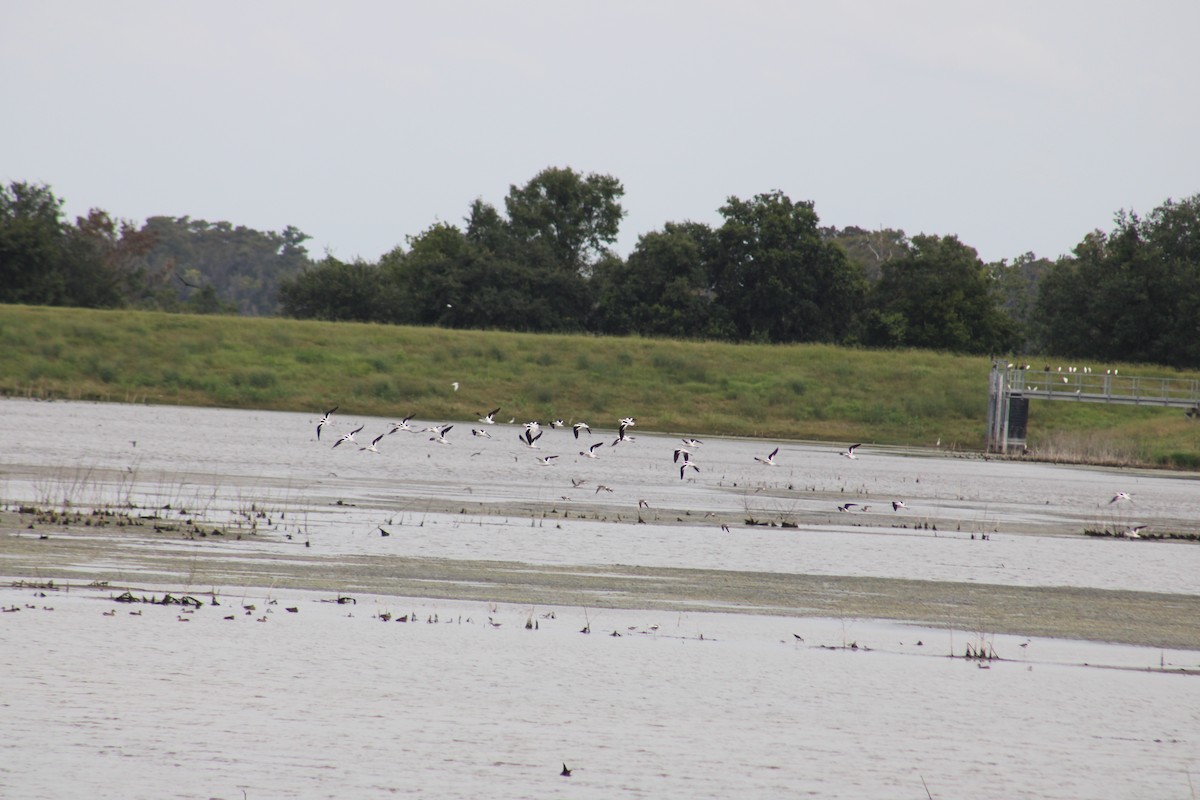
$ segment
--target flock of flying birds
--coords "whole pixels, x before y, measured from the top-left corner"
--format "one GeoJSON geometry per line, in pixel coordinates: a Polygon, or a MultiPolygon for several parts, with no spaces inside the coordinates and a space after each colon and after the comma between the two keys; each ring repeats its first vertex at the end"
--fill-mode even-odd
{"type": "MultiPolygon", "coordinates": [[[[430,434],[429,441],[444,445],[451,443],[448,435],[455,425],[445,424],[421,427],[412,424],[415,415],[411,415],[398,422],[392,423],[389,429],[371,439],[369,444],[363,444],[356,438],[366,426],[360,425],[334,440],[332,447],[336,448],[345,444],[356,446],[360,451],[378,453],[380,444],[387,436],[402,431],[417,434],[430,434]]],[[[683,438],[673,452],[673,463],[678,467],[680,480],[686,480],[689,471],[700,473],[700,467],[694,459],[697,451],[704,443],[699,438],[683,438]]],[[[543,431],[541,421],[524,422],[516,438],[525,449],[538,450],[543,431]]],[[[636,417],[628,416],[618,420],[616,439],[607,443],[608,448],[633,443],[637,439],[628,431],[636,425],[636,417]]],[[[492,434],[488,427],[497,424],[496,416],[502,408],[495,408],[477,419],[485,427],[472,427],[471,435],[476,438],[493,439],[492,434]]],[[[607,442],[602,440],[584,444],[579,456],[592,459],[599,458],[607,442]]],[[[333,406],[322,415],[316,426],[316,434],[319,442],[323,430],[330,426],[332,416],[340,406],[333,406]]],[[[754,456],[754,461],[768,467],[781,466],[777,458],[780,448],[776,447],[765,456],[754,456]]],[[[580,421],[570,425],[576,441],[584,434],[591,436],[592,430],[588,423],[580,421]]],[[[839,455],[849,459],[857,459],[856,450],[863,445],[855,443],[840,451],[839,455]]],[[[870,511],[870,506],[847,503],[838,507],[840,511],[870,511]]],[[[559,455],[537,455],[537,462],[543,466],[551,466],[559,455]]],[[[548,424],[552,428],[565,428],[569,424],[561,419],[557,419],[548,424]]],[[[893,510],[898,511],[907,507],[903,501],[892,501],[893,510]]],[[[613,490],[601,484],[597,487],[596,492],[613,490]]],[[[508,424],[517,423],[514,417],[508,424]]],[[[582,482],[571,481],[577,486],[582,482]]]]}
{"type": "MultiPolygon", "coordinates": [[[[374,437],[369,444],[361,444],[356,437],[366,427],[362,424],[333,441],[333,449],[345,444],[357,446],[360,451],[379,453],[379,446],[386,436],[402,431],[413,433],[430,433],[429,441],[444,445],[451,443],[447,436],[455,426],[450,423],[419,428],[411,424],[415,415],[410,415],[399,422],[391,423],[390,429],[374,437]]],[[[700,472],[700,468],[693,459],[697,450],[704,442],[695,438],[684,438],[673,452],[673,463],[678,466],[680,479],[686,479],[688,471],[700,472]]],[[[521,445],[530,450],[538,450],[543,431],[541,423],[535,420],[524,423],[517,437],[521,445]]],[[[614,447],[636,441],[628,430],[636,425],[636,417],[628,416],[618,420],[617,437],[607,446],[614,447]]],[[[587,444],[578,452],[581,457],[597,459],[605,444],[603,440],[587,444]]],[[[780,466],[777,457],[781,448],[776,447],[765,456],[754,456],[755,462],[770,467],[780,466]]],[[[317,441],[340,406],[333,406],[322,415],[316,426],[317,441]]],[[[848,502],[837,506],[840,512],[869,512],[872,506],[848,502]]],[[[502,409],[498,407],[479,417],[478,422],[485,426],[497,424],[496,416],[502,409]]],[[[570,425],[577,441],[583,432],[590,436],[592,431],[588,423],[580,421],[570,425]]],[[[488,427],[471,427],[471,437],[489,439],[493,438],[488,427]]],[[[863,445],[858,443],[848,446],[838,454],[848,459],[858,459],[856,451],[863,445]]],[[[1107,504],[1132,503],[1132,497],[1122,490],[1113,496],[1107,504]]],[[[1128,538],[1139,538],[1146,525],[1135,525],[1128,528],[1122,535],[1128,538]]],[[[559,455],[538,455],[537,462],[543,466],[551,466],[559,455]]],[[[891,505],[894,512],[908,508],[903,500],[892,500],[891,505]]],[[[550,428],[565,428],[568,424],[562,418],[550,422],[550,428]]],[[[596,492],[613,490],[602,484],[597,487],[596,492]]],[[[456,382],[453,387],[456,392],[460,386],[456,382]]],[[[582,482],[572,480],[577,488],[582,482]]],[[[514,418],[509,420],[510,425],[517,423],[514,418]]]]}

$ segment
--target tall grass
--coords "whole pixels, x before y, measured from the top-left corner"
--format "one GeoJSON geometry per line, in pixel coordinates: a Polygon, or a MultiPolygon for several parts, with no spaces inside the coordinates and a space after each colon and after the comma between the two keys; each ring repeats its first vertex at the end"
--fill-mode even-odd
{"type": "MultiPolygon", "coordinates": [[[[978,449],[984,445],[989,360],[923,351],[870,351],[819,345],[742,345],[574,335],[540,335],[346,323],[34,307],[0,305],[0,394],[122,402],[243,407],[316,412],[336,404],[353,413],[400,417],[415,414],[427,419],[470,420],[500,405],[500,418],[581,420],[609,428],[621,417],[634,414],[649,429],[704,435],[734,435],[924,446],[978,449]]],[[[1119,461],[1193,467],[1200,459],[1200,427],[1178,411],[1060,403],[1033,404],[1029,446],[1065,460],[1109,450],[1119,461]]],[[[1167,369],[1118,365],[1127,374],[1178,375],[1167,369]]]]}

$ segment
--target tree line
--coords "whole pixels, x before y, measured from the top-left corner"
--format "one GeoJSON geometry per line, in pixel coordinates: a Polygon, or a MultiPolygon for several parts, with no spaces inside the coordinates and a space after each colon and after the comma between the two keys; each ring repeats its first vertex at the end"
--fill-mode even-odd
{"type": "Polygon", "coordinates": [[[23,182],[0,186],[0,302],[99,308],[132,308],[201,313],[280,314],[279,286],[282,279],[313,265],[302,243],[309,238],[291,226],[280,232],[262,232],[224,222],[213,223],[182,217],[151,216],[141,227],[96,208],[72,222],[65,221],[61,201],[48,186],[23,182]]]}
{"type": "Polygon", "coordinates": [[[1196,330],[1200,323],[1200,195],[1165,203],[1144,217],[1119,211],[1112,232],[1088,232],[1072,254],[1052,261],[1027,254],[1009,262],[985,263],[958,237],[821,226],[814,204],[774,191],[747,198],[730,197],[720,209],[720,225],[674,221],[641,236],[626,259],[612,251],[623,215],[623,185],[613,176],[548,167],[523,186],[511,185],[501,209],[477,199],[470,204],[461,225],[437,222],[375,261],[309,258],[303,244],[309,237],[291,227],[277,233],[182,218],[153,217],[140,228],[97,210],[69,225],[49,187],[18,183],[0,189],[0,301],[289,316],[298,318],[541,332],[566,332],[760,342],[816,342],[884,348],[917,347],[969,353],[1024,354],[1200,366],[1196,330]]]}

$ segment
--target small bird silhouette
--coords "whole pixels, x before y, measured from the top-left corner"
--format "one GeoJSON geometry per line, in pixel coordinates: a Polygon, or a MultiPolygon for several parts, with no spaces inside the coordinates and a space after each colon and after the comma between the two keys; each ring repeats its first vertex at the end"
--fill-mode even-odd
{"type": "Polygon", "coordinates": [[[564,762],[560,776],[567,777],[571,777],[572,770],[568,768],[564,762]]]}

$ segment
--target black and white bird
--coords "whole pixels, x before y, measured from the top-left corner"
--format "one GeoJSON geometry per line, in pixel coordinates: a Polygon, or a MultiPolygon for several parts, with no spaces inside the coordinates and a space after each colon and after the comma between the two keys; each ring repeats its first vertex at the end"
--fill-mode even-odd
{"type": "Polygon", "coordinates": [[[619,423],[622,427],[634,426],[636,423],[636,418],[632,417],[625,417],[620,420],[619,423]]]}
{"type": "Polygon", "coordinates": [[[373,439],[369,445],[360,447],[360,451],[367,451],[379,454],[380,451],[377,448],[378,443],[383,439],[386,434],[380,434],[373,439]]]}
{"type": "Polygon", "coordinates": [[[548,466],[552,465],[553,459],[559,458],[557,455],[550,455],[546,456],[538,456],[537,458],[539,465],[544,466],[548,466]]]}
{"type": "Polygon", "coordinates": [[[579,455],[594,459],[599,457],[595,451],[599,448],[603,446],[604,442],[598,442],[591,445],[587,450],[579,451],[579,455]]]}
{"type": "Polygon", "coordinates": [[[840,512],[850,512],[853,508],[857,507],[857,503],[846,503],[837,507],[840,512]]]}
{"type": "Polygon", "coordinates": [[[324,413],[317,425],[316,430],[318,441],[320,439],[322,428],[329,424],[331,416],[338,409],[338,405],[324,413]]]}
{"type": "Polygon", "coordinates": [[[632,436],[627,434],[626,432],[628,425],[623,424],[619,427],[617,439],[612,442],[610,446],[616,446],[616,445],[628,442],[632,442],[636,439],[632,436]]]}
{"type": "Polygon", "coordinates": [[[556,419],[551,422],[551,428],[560,428],[565,427],[566,423],[563,419],[556,419]]]}
{"type": "Polygon", "coordinates": [[[1134,526],[1131,526],[1124,531],[1122,535],[1126,538],[1136,539],[1137,538],[1141,538],[1141,531],[1145,530],[1148,526],[1144,525],[1138,525],[1134,526]]]}
{"type": "Polygon", "coordinates": [[[410,415],[404,418],[400,423],[393,423],[391,428],[388,432],[389,435],[401,430],[416,434],[416,429],[410,425],[410,420],[416,415],[410,415]]]}
{"type": "Polygon", "coordinates": [[[892,505],[895,512],[902,508],[907,508],[907,507],[904,501],[892,501],[892,505]]]}
{"type": "Polygon", "coordinates": [[[472,428],[472,435],[476,437],[488,438],[488,439],[492,438],[490,433],[486,429],[478,428],[472,428]]]}
{"type": "Polygon", "coordinates": [[[434,429],[435,435],[429,439],[440,444],[448,444],[450,443],[446,437],[446,434],[455,426],[451,425],[444,425],[434,429]]]}
{"type": "Polygon", "coordinates": [[[591,431],[590,426],[585,422],[580,421],[573,424],[573,430],[575,438],[578,439],[581,431],[587,431],[590,435],[591,431]]]}
{"type": "Polygon", "coordinates": [[[537,433],[540,429],[540,423],[535,420],[534,421],[530,421],[524,424],[525,429],[532,432],[537,433]]]}
{"type": "Polygon", "coordinates": [[[344,443],[347,442],[358,444],[357,440],[355,439],[355,435],[363,430],[364,426],[360,425],[359,427],[343,435],[334,443],[333,448],[335,448],[344,443]]]}
{"type": "Polygon", "coordinates": [[[861,443],[848,446],[847,448],[839,453],[842,456],[851,459],[856,459],[855,449],[861,447],[861,443]]]}
{"type": "Polygon", "coordinates": [[[495,415],[502,409],[497,408],[481,417],[480,417],[478,421],[485,424],[495,424],[495,415]]]}
{"type": "Polygon", "coordinates": [[[682,459],[683,463],[688,464],[693,453],[684,447],[674,449],[674,455],[673,460],[676,464],[682,459]]]}
{"type": "Polygon", "coordinates": [[[682,442],[685,448],[693,448],[698,447],[703,445],[703,441],[693,438],[683,438],[682,442]]]}
{"type": "Polygon", "coordinates": [[[680,466],[680,479],[683,480],[684,479],[686,470],[690,468],[691,469],[699,473],[699,467],[685,460],[680,466]]]}
{"type": "Polygon", "coordinates": [[[778,466],[774,460],[779,451],[777,446],[767,457],[755,456],[755,460],[769,466],[778,466]]]}
{"type": "Polygon", "coordinates": [[[1110,499],[1109,504],[1113,504],[1127,501],[1132,503],[1132,499],[1130,495],[1123,491],[1118,492],[1110,499]]]}
{"type": "Polygon", "coordinates": [[[537,440],[541,438],[542,434],[540,431],[535,435],[533,435],[533,429],[527,428],[523,434],[519,434],[518,437],[519,441],[525,446],[531,449],[538,449],[537,440]]]}

